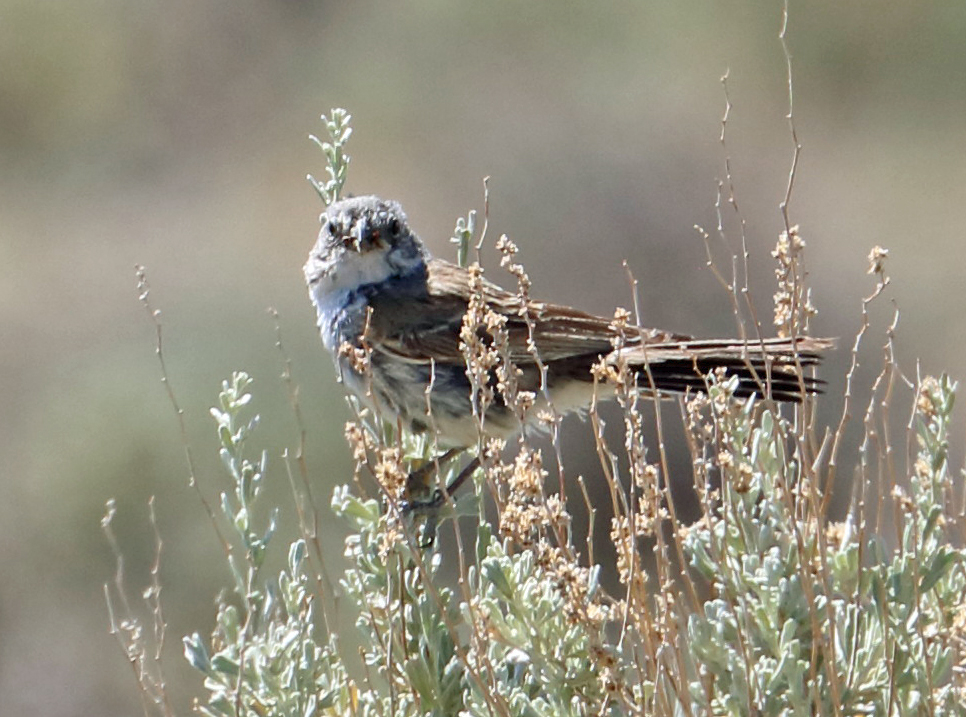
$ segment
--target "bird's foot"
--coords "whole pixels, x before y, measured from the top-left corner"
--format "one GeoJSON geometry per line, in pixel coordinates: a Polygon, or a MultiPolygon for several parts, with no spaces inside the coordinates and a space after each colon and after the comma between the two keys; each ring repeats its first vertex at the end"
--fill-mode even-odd
{"type": "Polygon", "coordinates": [[[408,496],[421,495],[428,497],[412,497],[400,502],[400,511],[404,516],[424,518],[423,535],[423,542],[419,547],[424,548],[431,547],[434,541],[441,509],[449,503],[454,494],[479,467],[480,461],[478,457],[472,459],[444,489],[436,489],[429,493],[427,485],[428,478],[444,460],[448,460],[456,453],[452,449],[438,459],[430,462],[410,474],[407,480],[408,496]]]}

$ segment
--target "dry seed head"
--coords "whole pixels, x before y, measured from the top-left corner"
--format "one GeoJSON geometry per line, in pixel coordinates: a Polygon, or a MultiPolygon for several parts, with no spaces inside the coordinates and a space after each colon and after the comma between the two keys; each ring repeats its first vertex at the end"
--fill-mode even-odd
{"type": "Polygon", "coordinates": [[[397,552],[400,546],[404,544],[406,539],[401,524],[387,515],[381,519],[382,527],[378,534],[378,552],[381,560],[386,564],[389,560],[390,556],[397,552]]]}
{"type": "Polygon", "coordinates": [[[616,334],[611,339],[611,344],[615,350],[621,349],[626,343],[626,336],[627,330],[631,323],[631,315],[629,311],[619,306],[614,313],[614,317],[610,323],[609,327],[616,334]]]}
{"type": "Polygon", "coordinates": [[[407,474],[402,465],[401,453],[399,447],[394,446],[382,449],[374,469],[376,479],[387,495],[396,496],[401,495],[406,484],[407,474]]]}
{"type": "Polygon", "coordinates": [[[722,367],[718,367],[713,371],[715,380],[721,390],[716,391],[711,401],[713,415],[718,416],[725,416],[730,411],[736,408],[733,402],[733,391],[727,382],[727,375],[726,370],[722,367]]]}
{"type": "Polygon", "coordinates": [[[489,463],[494,463],[499,461],[502,452],[505,447],[506,443],[504,439],[490,437],[492,438],[487,438],[484,447],[484,462],[489,463]]]}
{"type": "MultiPolygon", "coordinates": [[[[519,295],[525,300],[527,299],[531,283],[522,264],[512,262],[518,251],[518,247],[506,235],[502,235],[496,244],[497,250],[501,252],[501,267],[506,269],[510,273],[517,279],[519,295]]],[[[521,315],[525,310],[526,301],[524,301],[524,307],[521,312],[521,315]]]]}
{"type": "Polygon", "coordinates": [[[532,511],[527,508],[514,503],[505,504],[500,512],[499,525],[499,533],[502,537],[511,539],[518,545],[524,548],[529,548],[534,545],[536,532],[539,526],[539,521],[535,519],[532,511]]]}
{"type": "Polygon", "coordinates": [[[512,493],[525,500],[529,501],[538,498],[541,494],[546,473],[542,467],[542,457],[540,452],[524,448],[517,455],[514,462],[514,468],[510,483],[512,493]]]}
{"type": "Polygon", "coordinates": [[[649,463],[645,465],[642,471],[635,472],[634,480],[638,488],[647,491],[653,490],[657,487],[659,479],[659,470],[657,466],[649,463]]]}
{"type": "Polygon", "coordinates": [[[592,365],[591,372],[595,379],[602,383],[611,383],[615,384],[619,382],[620,376],[616,368],[603,358],[592,365]]]}
{"type": "Polygon", "coordinates": [[[518,248],[512,240],[510,240],[508,236],[504,234],[497,241],[495,247],[504,257],[511,257],[518,253],[518,248]]]}
{"type": "Polygon", "coordinates": [[[561,501],[552,497],[543,501],[543,488],[546,472],[542,466],[542,458],[540,453],[523,446],[515,459],[512,468],[506,466],[501,472],[501,484],[508,488],[506,502],[500,513],[499,528],[500,534],[513,539],[525,547],[533,545],[535,540],[551,525],[563,525],[569,523],[569,517],[561,501]]]}
{"type": "Polygon", "coordinates": [[[357,423],[353,421],[348,421],[345,426],[345,437],[352,451],[354,461],[358,464],[365,462],[367,458],[366,438],[364,429],[357,423]]]}
{"type": "Polygon", "coordinates": [[[545,509],[548,522],[560,527],[564,528],[568,526],[571,519],[566,509],[566,505],[561,499],[559,495],[554,494],[548,497],[545,502],[545,509]]]}
{"type": "MultiPolygon", "coordinates": [[[[540,423],[549,428],[560,423],[561,417],[553,413],[552,411],[544,409],[537,412],[537,419],[540,423]]],[[[533,393],[533,400],[535,401],[536,397],[533,393]]]]}
{"type": "Polygon", "coordinates": [[[688,525],[682,525],[678,528],[677,535],[677,539],[683,544],[689,537],[692,532],[702,533],[709,530],[709,523],[707,514],[703,514],[699,519],[688,525]]]}
{"type": "Polygon", "coordinates": [[[806,245],[800,234],[797,224],[787,232],[782,232],[772,255],[779,263],[775,271],[778,285],[778,289],[773,297],[774,307],[774,324],[778,329],[779,336],[787,337],[795,333],[799,333],[805,328],[804,323],[817,312],[810,299],[810,293],[802,286],[798,256],[806,245]]]}
{"type": "Polygon", "coordinates": [[[507,337],[505,326],[507,322],[507,317],[488,308],[484,316],[484,324],[488,333],[494,338],[494,341],[501,340],[505,341],[507,337]]]}
{"type": "Polygon", "coordinates": [[[938,413],[938,407],[936,404],[936,398],[940,392],[939,382],[935,377],[927,376],[922,381],[919,388],[917,399],[917,409],[920,414],[927,418],[934,418],[938,413]]]}
{"type": "Polygon", "coordinates": [[[347,341],[341,344],[339,348],[339,356],[348,360],[350,366],[354,372],[361,374],[368,374],[370,367],[370,353],[365,347],[357,347],[347,341]]]}
{"type": "Polygon", "coordinates": [[[706,409],[709,404],[709,400],[707,394],[703,393],[693,393],[686,403],[686,410],[689,417],[695,417],[703,421],[702,412],[706,409]]]}
{"type": "Polygon", "coordinates": [[[826,530],[826,538],[829,545],[834,549],[840,549],[845,547],[845,541],[848,534],[848,525],[844,522],[834,522],[827,525],[826,530]]]}
{"type": "Polygon", "coordinates": [[[738,469],[733,475],[733,487],[737,493],[742,494],[748,492],[751,488],[754,472],[751,466],[746,461],[741,461],[738,465],[738,469]]]}
{"type": "Polygon", "coordinates": [[[563,599],[563,608],[565,616],[571,624],[583,624],[591,635],[598,632],[610,615],[610,611],[604,605],[600,604],[598,598],[590,595],[588,589],[590,582],[590,571],[574,562],[570,553],[549,544],[546,540],[542,540],[535,546],[536,563],[547,575],[563,599]]]}
{"type": "Polygon", "coordinates": [[[786,327],[792,323],[792,310],[793,300],[791,294],[785,291],[780,291],[773,294],[774,312],[773,324],[779,328],[779,336],[784,337],[788,336],[788,331],[786,327]]]}
{"type": "Polygon", "coordinates": [[[915,512],[915,504],[912,499],[901,486],[893,486],[892,495],[899,505],[902,511],[909,515],[915,512]]]}
{"type": "Polygon", "coordinates": [[[517,407],[520,411],[525,413],[531,409],[535,403],[536,399],[536,393],[532,391],[518,391],[516,395],[516,403],[517,407]]]}
{"type": "Polygon", "coordinates": [[[617,307],[614,313],[614,317],[611,322],[610,327],[615,331],[620,332],[626,329],[630,325],[631,317],[631,312],[625,308],[621,307],[617,307]]]}
{"type": "Polygon", "coordinates": [[[481,336],[481,331],[488,327],[492,332],[497,330],[500,324],[499,319],[494,319],[482,296],[482,270],[477,262],[468,268],[471,293],[460,331],[460,347],[466,366],[466,374],[472,386],[474,399],[474,410],[479,419],[484,415],[494,397],[494,390],[489,381],[490,374],[500,363],[500,355],[498,350],[485,342],[481,336]]]}
{"type": "Polygon", "coordinates": [[[872,249],[868,257],[870,265],[867,274],[882,274],[884,269],[884,263],[886,258],[888,257],[889,251],[876,244],[872,249]]]}
{"type": "Polygon", "coordinates": [[[610,539],[616,550],[616,560],[615,565],[621,583],[625,585],[629,583],[635,565],[636,547],[636,541],[631,529],[630,520],[627,516],[614,516],[611,521],[610,539]]]}

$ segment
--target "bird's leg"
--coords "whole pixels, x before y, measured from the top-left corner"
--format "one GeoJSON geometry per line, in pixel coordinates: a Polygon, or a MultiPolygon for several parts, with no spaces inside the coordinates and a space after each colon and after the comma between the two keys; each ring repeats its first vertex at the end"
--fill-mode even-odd
{"type": "Polygon", "coordinates": [[[480,466],[480,457],[476,456],[468,463],[443,491],[437,491],[436,499],[440,504],[452,496],[480,466]]]}
{"type": "Polygon", "coordinates": [[[431,497],[413,498],[414,494],[424,496],[429,495],[429,478],[437,468],[450,460],[464,449],[455,448],[447,451],[436,459],[431,460],[408,476],[407,481],[407,500],[401,504],[401,510],[404,515],[412,516],[421,515],[424,520],[422,541],[419,546],[425,550],[434,544],[438,520],[438,510],[475,471],[480,465],[479,457],[473,458],[445,488],[432,491],[431,497]]]}
{"type": "MultiPolygon", "coordinates": [[[[480,459],[478,456],[473,458],[445,488],[435,490],[429,499],[412,499],[403,508],[404,512],[411,513],[415,512],[426,513],[433,513],[454,495],[454,494],[480,466],[480,459]]],[[[440,464],[445,459],[451,458],[452,451],[447,451],[440,459],[440,464]]],[[[425,465],[420,471],[425,470],[425,465]]]]}
{"type": "Polygon", "coordinates": [[[430,485],[430,480],[438,468],[447,463],[463,450],[459,448],[452,448],[435,458],[430,459],[423,465],[409,474],[406,483],[406,496],[409,502],[409,506],[426,501],[426,496],[431,494],[430,485]]]}

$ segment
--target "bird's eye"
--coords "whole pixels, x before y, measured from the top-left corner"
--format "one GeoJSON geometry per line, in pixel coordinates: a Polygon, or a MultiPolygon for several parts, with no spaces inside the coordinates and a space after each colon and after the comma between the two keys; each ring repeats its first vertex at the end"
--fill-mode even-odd
{"type": "Polygon", "coordinates": [[[325,227],[327,232],[331,235],[336,233],[337,228],[336,223],[332,220],[328,220],[325,227]]]}
{"type": "Polygon", "coordinates": [[[399,220],[396,218],[391,218],[388,224],[388,229],[391,235],[396,236],[400,233],[401,228],[399,220]]]}

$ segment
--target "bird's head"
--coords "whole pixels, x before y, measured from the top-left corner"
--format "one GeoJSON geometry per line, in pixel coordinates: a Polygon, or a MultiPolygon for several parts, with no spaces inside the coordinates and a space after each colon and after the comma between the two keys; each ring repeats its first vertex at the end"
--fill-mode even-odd
{"type": "Polygon", "coordinates": [[[322,227],[303,271],[313,299],[318,306],[334,301],[365,286],[405,277],[416,272],[424,272],[428,255],[420,239],[410,230],[404,213],[398,203],[373,196],[362,196],[337,201],[330,205],[321,217],[322,227]]]}

